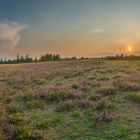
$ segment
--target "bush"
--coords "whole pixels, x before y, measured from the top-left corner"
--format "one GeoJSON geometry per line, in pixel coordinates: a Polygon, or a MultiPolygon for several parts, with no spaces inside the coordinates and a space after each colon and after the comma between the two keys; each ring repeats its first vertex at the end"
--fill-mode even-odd
{"type": "Polygon", "coordinates": [[[6,140],[5,135],[4,137],[4,133],[3,135],[1,131],[0,133],[0,140],[6,140]]]}
{"type": "Polygon", "coordinates": [[[108,81],[110,79],[106,77],[102,77],[97,79],[99,81],[108,81]]]}
{"type": "Polygon", "coordinates": [[[75,84],[72,85],[72,88],[75,89],[79,89],[79,85],[75,83],[75,84]]]}
{"type": "Polygon", "coordinates": [[[59,111],[70,111],[77,108],[84,109],[88,108],[92,108],[94,105],[91,101],[87,100],[68,100],[60,102],[56,110],[59,111]]]}
{"type": "Polygon", "coordinates": [[[101,86],[101,82],[96,80],[84,80],[79,83],[80,85],[80,87],[81,91],[88,92],[91,87],[93,88],[94,87],[100,87],[101,86]]]}
{"type": "MultiPolygon", "coordinates": [[[[5,108],[3,104],[0,104],[0,125],[1,127],[4,122],[5,120],[5,108]]],[[[0,128],[0,130],[1,130],[1,129],[0,128]]]]}
{"type": "Polygon", "coordinates": [[[10,137],[8,138],[11,140],[42,140],[43,138],[42,132],[41,134],[39,131],[35,131],[30,125],[28,126],[19,126],[15,127],[10,137]]]}
{"type": "Polygon", "coordinates": [[[79,90],[76,90],[71,87],[63,85],[62,86],[54,87],[56,86],[52,87],[51,87],[46,90],[40,91],[41,92],[34,91],[32,94],[33,98],[38,99],[43,99],[53,102],[53,101],[58,102],[69,99],[79,99],[85,96],[86,94],[83,92],[79,90]]]}
{"type": "Polygon", "coordinates": [[[139,91],[140,89],[140,87],[137,83],[123,80],[118,80],[114,82],[115,88],[116,86],[119,90],[124,91],[139,91]]]}
{"type": "Polygon", "coordinates": [[[133,101],[139,103],[140,103],[140,93],[129,93],[126,97],[128,100],[133,101]]]}
{"type": "Polygon", "coordinates": [[[93,103],[91,101],[87,100],[81,100],[79,101],[78,102],[78,107],[80,107],[82,109],[93,107],[93,103]]]}
{"type": "Polygon", "coordinates": [[[39,108],[42,109],[43,107],[43,103],[40,101],[36,100],[32,100],[32,101],[27,102],[27,105],[29,109],[35,109],[39,108]]]}
{"type": "Polygon", "coordinates": [[[113,87],[103,87],[97,90],[98,95],[99,94],[102,94],[104,96],[116,95],[117,93],[117,88],[113,87]]]}
{"type": "Polygon", "coordinates": [[[71,100],[68,100],[60,102],[56,109],[56,111],[69,111],[75,108],[76,106],[76,105],[75,101],[71,100]]]}
{"type": "Polygon", "coordinates": [[[42,133],[39,133],[41,132],[35,130],[31,121],[31,120],[28,119],[24,114],[20,113],[14,113],[14,114],[7,116],[7,121],[5,125],[4,127],[3,125],[3,131],[6,135],[6,138],[9,140],[36,140],[43,139],[42,133]]]}
{"type": "Polygon", "coordinates": [[[102,99],[98,101],[94,104],[94,108],[101,110],[103,110],[113,108],[114,104],[114,101],[110,99],[104,98],[102,98],[102,99]]]}
{"type": "Polygon", "coordinates": [[[22,112],[23,107],[17,104],[13,103],[8,105],[7,106],[7,111],[11,114],[15,113],[22,112]]]}
{"type": "Polygon", "coordinates": [[[96,118],[96,122],[104,122],[113,120],[115,118],[111,113],[107,112],[103,112],[99,114],[96,118]]]}
{"type": "Polygon", "coordinates": [[[63,117],[58,115],[59,116],[54,116],[54,117],[46,120],[36,125],[38,126],[35,126],[39,129],[43,130],[48,129],[52,127],[54,128],[55,127],[58,125],[62,124],[65,120],[64,121],[63,117]]]}
{"type": "Polygon", "coordinates": [[[101,95],[97,94],[95,95],[91,95],[89,96],[89,100],[94,101],[98,101],[103,97],[101,95]]]}
{"type": "Polygon", "coordinates": [[[8,122],[14,125],[23,124],[27,123],[27,120],[24,114],[20,113],[15,113],[13,114],[8,116],[8,122]]]}
{"type": "Polygon", "coordinates": [[[70,97],[70,94],[66,92],[59,91],[55,91],[57,92],[54,92],[50,94],[49,95],[47,99],[50,101],[58,101],[65,100],[70,97]]]}

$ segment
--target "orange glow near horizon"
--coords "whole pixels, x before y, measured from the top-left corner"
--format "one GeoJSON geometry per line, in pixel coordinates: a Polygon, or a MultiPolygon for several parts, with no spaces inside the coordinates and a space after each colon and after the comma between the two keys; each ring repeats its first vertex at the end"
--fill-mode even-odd
{"type": "Polygon", "coordinates": [[[132,46],[129,46],[128,48],[128,52],[132,52],[132,46]]]}
{"type": "Polygon", "coordinates": [[[129,55],[133,53],[134,53],[134,47],[130,45],[125,48],[125,53],[129,55]]]}

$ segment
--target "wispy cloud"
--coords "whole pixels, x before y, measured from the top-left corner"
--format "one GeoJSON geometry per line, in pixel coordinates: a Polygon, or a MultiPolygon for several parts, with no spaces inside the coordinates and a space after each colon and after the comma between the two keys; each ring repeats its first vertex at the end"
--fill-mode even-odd
{"type": "Polygon", "coordinates": [[[21,39],[20,32],[25,29],[29,27],[27,25],[23,25],[16,22],[11,22],[7,21],[9,22],[5,21],[7,22],[0,22],[0,47],[3,48],[8,48],[12,49],[12,50],[16,48],[19,43],[21,39]]]}
{"type": "Polygon", "coordinates": [[[94,28],[90,30],[91,33],[96,34],[103,33],[105,31],[103,29],[99,28],[94,28]]]}

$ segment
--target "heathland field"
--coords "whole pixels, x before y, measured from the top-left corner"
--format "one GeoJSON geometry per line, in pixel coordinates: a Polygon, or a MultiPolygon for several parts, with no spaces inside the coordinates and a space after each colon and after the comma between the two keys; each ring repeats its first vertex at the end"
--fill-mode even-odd
{"type": "Polygon", "coordinates": [[[87,59],[85,60],[74,60],[43,63],[26,64],[4,65],[0,65],[0,140],[140,140],[140,61],[112,61],[97,59],[87,59]]]}

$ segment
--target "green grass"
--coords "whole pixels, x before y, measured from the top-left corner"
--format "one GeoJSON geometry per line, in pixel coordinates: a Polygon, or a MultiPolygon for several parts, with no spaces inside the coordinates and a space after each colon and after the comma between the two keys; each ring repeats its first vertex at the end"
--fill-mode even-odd
{"type": "Polygon", "coordinates": [[[111,61],[96,59],[88,59],[86,60],[76,60],[55,62],[31,64],[1,65],[0,66],[0,133],[0,140],[76,140],[140,140],[140,129],[139,125],[140,121],[140,112],[139,107],[140,98],[139,94],[140,90],[139,68],[140,69],[139,61],[111,61]]]}
{"type": "Polygon", "coordinates": [[[140,93],[129,93],[126,98],[131,101],[135,102],[140,103],[140,93]]]}

